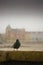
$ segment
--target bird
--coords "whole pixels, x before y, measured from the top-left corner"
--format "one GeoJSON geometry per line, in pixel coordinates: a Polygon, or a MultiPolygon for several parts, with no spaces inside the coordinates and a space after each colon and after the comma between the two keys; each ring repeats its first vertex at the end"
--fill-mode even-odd
{"type": "Polygon", "coordinates": [[[13,48],[18,49],[20,46],[20,42],[17,38],[16,41],[13,46],[13,48]]]}

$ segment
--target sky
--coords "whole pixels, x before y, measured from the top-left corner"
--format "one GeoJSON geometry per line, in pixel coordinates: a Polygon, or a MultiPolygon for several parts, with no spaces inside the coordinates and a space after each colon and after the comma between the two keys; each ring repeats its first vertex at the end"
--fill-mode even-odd
{"type": "Polygon", "coordinates": [[[4,33],[7,26],[9,25],[13,28],[24,28],[28,31],[43,31],[43,0],[0,0],[0,33],[4,33]]]}

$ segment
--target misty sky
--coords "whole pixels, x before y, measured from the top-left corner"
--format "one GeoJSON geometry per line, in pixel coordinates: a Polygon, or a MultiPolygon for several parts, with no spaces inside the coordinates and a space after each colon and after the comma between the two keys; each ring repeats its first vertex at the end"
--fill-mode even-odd
{"type": "Polygon", "coordinates": [[[6,26],[10,24],[12,28],[24,28],[29,31],[43,31],[43,0],[0,0],[0,33],[3,33],[5,30],[6,26]]]}

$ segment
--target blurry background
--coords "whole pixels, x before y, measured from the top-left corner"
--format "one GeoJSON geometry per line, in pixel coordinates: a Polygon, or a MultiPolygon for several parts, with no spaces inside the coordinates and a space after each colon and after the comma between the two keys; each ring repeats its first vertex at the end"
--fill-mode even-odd
{"type": "Polygon", "coordinates": [[[6,26],[10,24],[12,28],[24,28],[29,31],[43,31],[43,0],[0,0],[0,33],[6,32],[5,31],[6,26]]]}

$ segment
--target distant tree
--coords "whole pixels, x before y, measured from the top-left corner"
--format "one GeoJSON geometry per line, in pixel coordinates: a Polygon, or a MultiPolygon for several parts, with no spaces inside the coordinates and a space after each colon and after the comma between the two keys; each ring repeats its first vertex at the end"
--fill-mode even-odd
{"type": "Polygon", "coordinates": [[[20,43],[18,39],[17,39],[13,46],[13,48],[18,49],[20,47],[20,43]]]}

